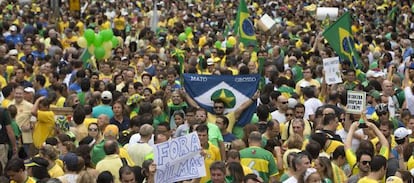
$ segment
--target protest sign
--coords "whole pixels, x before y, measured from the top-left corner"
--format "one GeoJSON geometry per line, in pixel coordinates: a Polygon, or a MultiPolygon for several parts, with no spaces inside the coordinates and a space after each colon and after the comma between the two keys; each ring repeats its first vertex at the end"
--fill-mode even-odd
{"type": "Polygon", "coordinates": [[[337,19],[339,10],[337,7],[318,7],[316,11],[316,19],[319,20],[325,20],[328,15],[331,21],[335,21],[337,19]]]}
{"type": "Polygon", "coordinates": [[[365,92],[349,91],[348,90],[347,97],[347,113],[356,114],[361,114],[361,112],[365,109],[366,103],[366,94],[365,92]]]}
{"type": "Polygon", "coordinates": [[[155,145],[154,150],[154,160],[157,167],[155,178],[155,182],[170,183],[202,177],[206,175],[205,168],[204,159],[200,153],[202,148],[201,147],[199,139],[196,132],[173,139],[169,141],[159,144],[155,145]]]}
{"type": "Polygon", "coordinates": [[[330,57],[332,58],[327,58],[323,59],[323,67],[325,75],[324,74],[324,79],[325,79],[327,84],[331,84],[342,83],[341,73],[340,68],[339,57],[330,57]]]}

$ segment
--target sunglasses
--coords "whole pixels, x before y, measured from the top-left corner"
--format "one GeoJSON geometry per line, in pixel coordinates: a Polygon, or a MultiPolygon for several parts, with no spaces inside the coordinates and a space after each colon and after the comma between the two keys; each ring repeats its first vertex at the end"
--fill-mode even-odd
{"type": "Polygon", "coordinates": [[[219,106],[214,106],[215,109],[223,109],[225,107],[219,106]]]}
{"type": "Polygon", "coordinates": [[[288,101],[284,101],[286,102],[280,102],[283,104],[288,104],[288,101]]]}
{"type": "Polygon", "coordinates": [[[382,116],[387,114],[387,112],[381,112],[377,113],[378,116],[382,116]]]}
{"type": "Polygon", "coordinates": [[[293,116],[293,114],[291,113],[286,113],[285,116],[293,116]]]}
{"type": "Polygon", "coordinates": [[[338,119],[341,121],[339,122],[345,122],[345,118],[338,119]]]}
{"type": "Polygon", "coordinates": [[[92,131],[98,131],[98,129],[96,128],[90,128],[87,130],[92,131]]]}
{"type": "Polygon", "coordinates": [[[362,164],[365,165],[370,164],[372,162],[370,161],[362,161],[362,164]]]}

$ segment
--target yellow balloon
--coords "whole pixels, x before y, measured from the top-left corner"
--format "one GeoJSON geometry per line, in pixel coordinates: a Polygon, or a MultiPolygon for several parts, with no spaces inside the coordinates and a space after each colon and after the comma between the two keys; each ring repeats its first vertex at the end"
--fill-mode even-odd
{"type": "Polygon", "coordinates": [[[227,42],[233,46],[236,44],[236,39],[232,36],[230,36],[227,41],[227,42]]]}
{"type": "Polygon", "coordinates": [[[102,46],[105,50],[107,53],[109,51],[110,52],[112,48],[112,41],[107,41],[103,43],[102,46]]]}
{"type": "Polygon", "coordinates": [[[119,43],[118,44],[119,47],[123,48],[123,41],[122,37],[118,36],[115,38],[117,38],[119,43]]]}
{"type": "MultiPolygon", "coordinates": [[[[112,55],[112,51],[110,50],[106,50],[105,54],[104,59],[109,59],[112,55]]],[[[111,43],[111,45],[112,45],[112,44],[111,43]]]]}
{"type": "Polygon", "coordinates": [[[79,37],[77,40],[77,42],[78,46],[82,48],[86,48],[87,46],[87,40],[83,37],[79,37]]]}
{"type": "Polygon", "coordinates": [[[88,50],[90,54],[94,54],[95,48],[95,47],[96,46],[92,45],[88,47],[88,50]]]}

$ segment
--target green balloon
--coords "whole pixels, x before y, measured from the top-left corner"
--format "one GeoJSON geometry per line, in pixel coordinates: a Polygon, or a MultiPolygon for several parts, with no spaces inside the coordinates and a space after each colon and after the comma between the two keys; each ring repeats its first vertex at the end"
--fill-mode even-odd
{"type": "Polygon", "coordinates": [[[99,34],[97,35],[96,35],[94,40],[93,43],[95,47],[101,47],[101,46],[103,42],[103,37],[99,34]]]}
{"type": "Polygon", "coordinates": [[[186,27],[185,30],[185,34],[188,36],[191,32],[192,34],[192,28],[190,27],[186,27]]]}
{"type": "Polygon", "coordinates": [[[106,41],[110,41],[112,39],[113,35],[113,33],[111,29],[107,29],[102,31],[101,30],[100,34],[102,37],[104,42],[106,41]]]}
{"type": "Polygon", "coordinates": [[[215,48],[220,49],[222,46],[220,41],[216,41],[215,44],[215,48]]]}
{"type": "Polygon", "coordinates": [[[94,41],[95,37],[95,33],[92,29],[88,29],[84,32],[84,36],[87,41],[88,45],[92,44],[94,41]]]}
{"type": "Polygon", "coordinates": [[[112,40],[112,47],[115,48],[118,46],[119,42],[117,38],[116,37],[112,37],[111,42],[112,40]]]}
{"type": "Polygon", "coordinates": [[[178,38],[179,38],[180,41],[185,41],[187,39],[187,35],[184,33],[180,33],[178,38]]]}
{"type": "Polygon", "coordinates": [[[105,49],[102,47],[96,47],[94,51],[94,52],[96,59],[100,60],[98,59],[103,59],[105,55],[105,49]]]}

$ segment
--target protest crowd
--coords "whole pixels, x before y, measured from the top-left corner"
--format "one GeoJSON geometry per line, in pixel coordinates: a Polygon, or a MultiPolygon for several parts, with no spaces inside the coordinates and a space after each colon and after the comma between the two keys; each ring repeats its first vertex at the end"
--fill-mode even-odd
{"type": "Polygon", "coordinates": [[[411,43],[414,38],[414,2],[410,0],[187,0],[104,1],[86,0],[38,0],[28,1],[2,0],[0,4],[0,90],[0,183],[168,183],[173,182],[200,183],[266,183],[270,182],[301,183],[414,183],[414,50],[411,43]],[[320,10],[328,6],[335,10],[320,10]]]}

